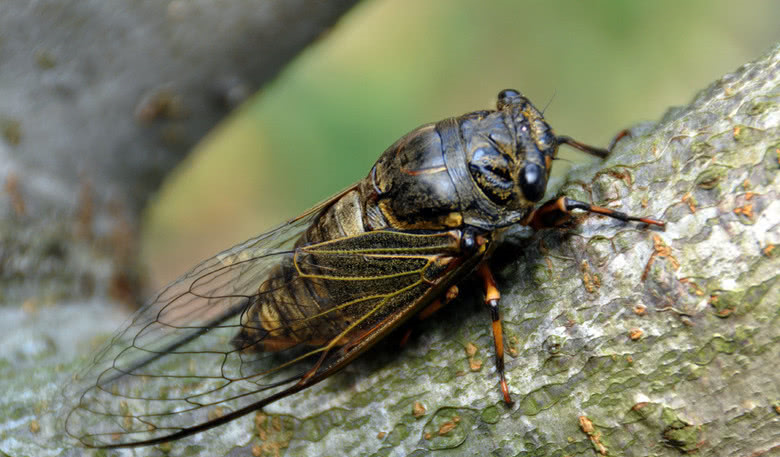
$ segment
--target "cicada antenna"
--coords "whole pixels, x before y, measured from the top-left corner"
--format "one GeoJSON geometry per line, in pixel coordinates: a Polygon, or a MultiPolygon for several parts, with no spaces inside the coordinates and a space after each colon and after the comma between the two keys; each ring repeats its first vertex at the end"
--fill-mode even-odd
{"type": "Polygon", "coordinates": [[[552,103],[554,100],[557,93],[557,90],[554,90],[554,91],[548,102],[545,105],[541,112],[542,114],[543,115],[544,115],[547,109],[552,103]]]}

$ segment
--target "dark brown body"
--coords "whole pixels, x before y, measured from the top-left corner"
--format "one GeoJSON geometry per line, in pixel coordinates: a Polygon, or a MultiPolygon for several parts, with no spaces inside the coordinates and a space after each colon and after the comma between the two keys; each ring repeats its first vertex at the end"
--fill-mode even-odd
{"type": "Polygon", "coordinates": [[[603,158],[608,152],[554,134],[537,109],[516,90],[501,91],[496,110],[475,112],[417,128],[388,148],[363,180],[299,217],[202,262],[166,288],[135,315],[130,323],[119,331],[65,391],[67,406],[65,431],[88,447],[124,447],[153,445],[191,435],[238,418],[306,388],[335,373],[412,315],[428,316],[442,305],[442,298],[455,295],[453,285],[474,270],[484,283],[486,304],[491,317],[499,382],[505,403],[512,403],[504,374],[503,339],[499,308],[500,293],[484,260],[490,256],[503,229],[513,224],[525,224],[537,229],[556,226],[568,219],[573,208],[621,219],[663,226],[661,222],[632,216],[563,197],[533,208],[543,198],[553,159],[560,144],[567,144],[603,158]]]}
{"type": "MultiPolygon", "coordinates": [[[[402,249],[387,257],[368,260],[348,256],[338,260],[341,273],[351,262],[365,277],[377,278],[371,267],[387,274],[409,271],[411,262],[417,262],[420,268],[433,264],[416,275],[389,276],[385,280],[351,281],[328,279],[328,271],[335,265],[322,265],[315,254],[287,259],[275,267],[262,287],[260,297],[249,310],[248,321],[261,324],[243,330],[236,340],[238,347],[274,351],[300,343],[316,346],[335,338],[346,342],[390,316],[410,316],[409,307],[419,309],[450,285],[472,270],[488,251],[489,245],[478,252],[464,254],[459,244],[465,230],[481,233],[484,240],[492,240],[494,231],[522,220],[531,212],[533,203],[525,199],[519,185],[511,178],[525,164],[517,159],[517,146],[527,148],[526,160],[533,159],[546,169],[543,152],[555,145],[552,133],[538,111],[528,102],[496,111],[480,111],[422,126],[403,137],[385,151],[367,176],[324,208],[296,243],[297,248],[340,239],[341,249],[350,249],[349,240],[369,232],[376,232],[375,243],[402,246],[411,234],[419,234],[432,248],[432,254],[415,259],[401,258],[402,249]],[[362,323],[350,328],[361,316],[366,316],[378,300],[368,300],[337,310],[330,308],[384,290],[395,290],[411,286],[410,292],[394,297],[362,323]],[[504,187],[488,181],[495,174],[507,177],[504,187]],[[517,144],[518,134],[529,144],[517,144]],[[489,168],[489,177],[481,172],[489,168]],[[392,239],[406,235],[406,240],[392,239]]],[[[324,259],[330,263],[334,257],[324,259]]]]}

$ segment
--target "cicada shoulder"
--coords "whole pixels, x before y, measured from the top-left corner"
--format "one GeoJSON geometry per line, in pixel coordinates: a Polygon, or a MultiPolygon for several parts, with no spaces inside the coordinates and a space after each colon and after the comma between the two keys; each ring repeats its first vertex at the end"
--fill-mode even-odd
{"type": "Polygon", "coordinates": [[[516,90],[500,92],[496,109],[474,112],[420,127],[397,141],[383,153],[364,179],[295,219],[267,233],[214,256],[172,283],[133,316],[63,392],[69,405],[65,421],[66,432],[88,447],[124,447],[149,445],[181,438],[225,423],[306,388],[332,375],[413,315],[426,315],[442,305],[442,297],[452,298],[453,285],[475,271],[485,284],[485,300],[491,315],[499,379],[505,402],[511,401],[503,370],[503,340],[498,306],[500,295],[486,263],[502,230],[517,223],[539,229],[559,225],[574,208],[626,220],[662,226],[663,222],[630,216],[563,197],[535,207],[542,198],[559,144],[567,144],[603,158],[608,152],[553,133],[540,112],[516,90]]]}

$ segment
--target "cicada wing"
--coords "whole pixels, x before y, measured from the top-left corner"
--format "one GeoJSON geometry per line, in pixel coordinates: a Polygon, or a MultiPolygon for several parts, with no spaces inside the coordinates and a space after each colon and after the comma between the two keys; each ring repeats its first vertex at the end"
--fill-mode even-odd
{"type": "Polygon", "coordinates": [[[230,384],[220,368],[231,361],[232,350],[230,340],[240,326],[241,315],[257,295],[259,286],[272,268],[289,255],[296,241],[318,215],[344,194],[354,188],[349,188],[276,228],[207,259],[167,286],[155,297],[133,314],[115,335],[94,355],[85,368],[75,375],[62,391],[64,426],[66,433],[90,447],[130,444],[168,434],[183,424],[195,424],[208,419],[195,416],[205,410],[206,399],[200,404],[195,400],[188,408],[167,399],[185,397],[180,393],[197,388],[199,392],[212,392],[230,384]],[[137,419],[139,410],[161,417],[177,417],[173,426],[137,419]]]}
{"type": "Polygon", "coordinates": [[[301,389],[335,371],[365,348],[364,341],[371,341],[412,310],[416,303],[452,272],[450,261],[457,257],[458,247],[451,234],[415,235],[396,232],[373,232],[312,245],[296,246],[296,240],[318,215],[316,211],[272,231],[224,252],[204,262],[165,289],[157,298],[137,312],[129,323],[92,359],[91,364],[64,392],[70,404],[65,426],[67,433],[89,447],[109,447],[151,444],[192,434],[244,414],[301,389]],[[270,303],[278,314],[257,311],[270,303]]]}
{"type": "Polygon", "coordinates": [[[134,314],[63,391],[66,408],[65,431],[89,447],[132,443],[168,434],[187,425],[206,421],[208,414],[219,414],[218,410],[209,412],[209,406],[247,389],[228,372],[239,362],[230,341],[241,325],[241,315],[258,295],[258,287],[273,267],[291,254],[295,241],[311,223],[319,211],[311,211],[304,216],[223,252],[203,262],[171,284],[134,314]]]}

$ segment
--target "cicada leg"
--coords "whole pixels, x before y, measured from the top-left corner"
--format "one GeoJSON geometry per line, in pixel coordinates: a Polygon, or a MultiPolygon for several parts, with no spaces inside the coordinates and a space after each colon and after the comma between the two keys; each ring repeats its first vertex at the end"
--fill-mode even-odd
{"type": "Polygon", "coordinates": [[[625,213],[594,205],[566,197],[561,197],[547,202],[535,210],[529,217],[526,224],[535,229],[539,229],[550,228],[560,226],[570,221],[572,216],[571,210],[579,209],[584,211],[603,215],[624,221],[634,221],[665,228],[665,222],[648,218],[632,216],[625,213]]]}
{"type": "Polygon", "coordinates": [[[581,151],[603,159],[607,157],[621,139],[631,136],[631,132],[627,129],[624,129],[615,136],[607,149],[591,146],[580,142],[568,136],[559,136],[555,138],[559,144],[566,144],[581,151]]]}
{"type": "Polygon", "coordinates": [[[490,269],[486,263],[482,263],[478,268],[476,273],[483,281],[485,293],[485,302],[489,310],[491,315],[495,349],[496,363],[496,368],[500,378],[500,385],[504,400],[508,404],[512,403],[505,377],[504,360],[503,335],[499,309],[500,293],[492,273],[490,269]]]}
{"type": "Polygon", "coordinates": [[[607,150],[611,152],[619,141],[627,137],[631,137],[632,135],[629,129],[624,129],[619,132],[618,132],[610,143],[610,144],[607,150]]]}
{"type": "Polygon", "coordinates": [[[418,319],[422,320],[427,318],[457,297],[459,291],[457,285],[452,285],[447,291],[445,295],[443,300],[439,298],[430,303],[428,306],[418,313],[418,319]]]}
{"type": "MultiPolygon", "coordinates": [[[[417,314],[418,321],[426,319],[457,297],[459,290],[457,285],[452,285],[447,291],[443,299],[442,298],[438,298],[433,301],[417,314]]],[[[407,343],[413,332],[413,327],[409,326],[405,330],[403,335],[400,340],[399,345],[400,347],[404,347],[407,343]]]]}

